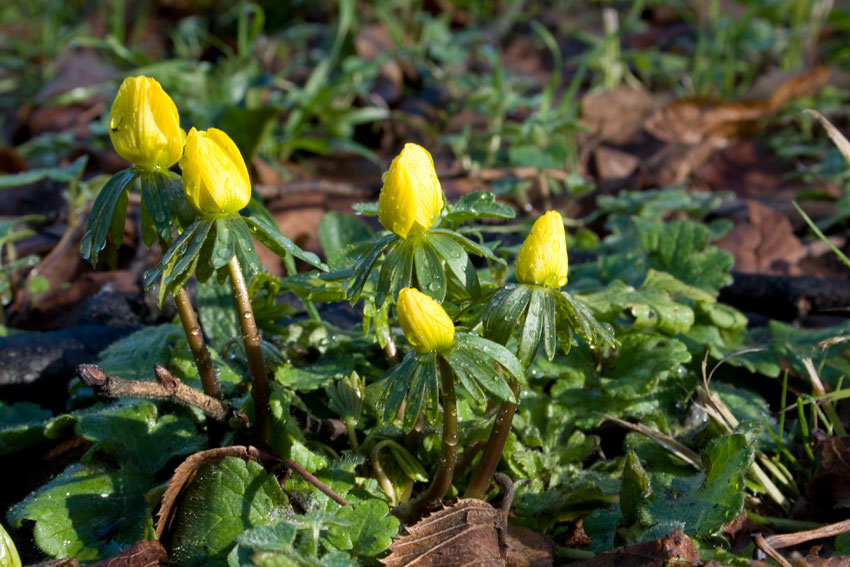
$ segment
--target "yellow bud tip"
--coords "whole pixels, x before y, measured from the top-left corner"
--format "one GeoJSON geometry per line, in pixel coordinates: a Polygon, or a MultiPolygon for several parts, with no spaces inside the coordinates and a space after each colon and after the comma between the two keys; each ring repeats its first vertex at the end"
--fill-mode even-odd
{"type": "Polygon", "coordinates": [[[559,211],[549,211],[536,220],[529,235],[523,243],[516,260],[516,273],[517,281],[524,284],[543,285],[557,289],[561,288],[567,283],[568,275],[568,264],[567,249],[563,219],[559,211]]]}
{"type": "Polygon", "coordinates": [[[417,144],[407,143],[402,150],[393,160],[388,170],[383,175],[383,183],[378,204],[379,220],[384,227],[404,239],[410,234],[415,234],[427,231],[439,215],[444,203],[443,193],[435,169],[433,160],[429,152],[417,144]]]}
{"type": "Polygon", "coordinates": [[[173,101],[154,78],[143,76],[126,78],[122,83],[111,108],[109,120],[109,135],[116,152],[123,158],[142,168],[169,168],[179,160],[183,152],[184,138],[180,127],[178,111],[173,101]]]}
{"type": "Polygon", "coordinates": [[[429,296],[414,288],[405,288],[400,291],[397,304],[398,315],[400,324],[407,340],[418,352],[423,353],[446,350],[453,345],[455,328],[453,322],[442,306],[429,296]]]}
{"type": "Polygon", "coordinates": [[[212,128],[206,131],[199,131],[192,128],[187,136],[184,156],[180,161],[180,165],[186,199],[192,208],[201,215],[212,214],[236,214],[249,203],[251,196],[251,186],[248,171],[244,160],[236,145],[226,133],[218,129],[212,128]]]}

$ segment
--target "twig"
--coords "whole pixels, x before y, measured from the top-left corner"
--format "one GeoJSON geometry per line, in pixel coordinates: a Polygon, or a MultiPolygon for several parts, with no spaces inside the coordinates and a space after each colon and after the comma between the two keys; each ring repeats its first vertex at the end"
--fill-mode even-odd
{"type": "Polygon", "coordinates": [[[111,398],[128,397],[169,400],[198,408],[214,420],[224,422],[233,417],[239,418],[247,427],[247,417],[221,401],[186,385],[162,366],[154,365],[154,372],[157,382],[130,380],[107,375],[101,367],[91,364],[82,364],[77,367],[77,374],[85,385],[93,388],[96,394],[111,398]]]}
{"type": "Polygon", "coordinates": [[[767,543],[777,549],[793,546],[813,540],[833,537],[844,533],[850,531],[850,520],[846,520],[810,530],[787,534],[775,534],[766,538],[767,543]]]}
{"type": "Polygon", "coordinates": [[[753,537],[754,542],[757,547],[776,562],[782,567],[793,567],[790,562],[775,550],[765,539],[760,533],[756,533],[753,537]]]}
{"type": "Polygon", "coordinates": [[[604,415],[605,419],[638,433],[645,435],[687,463],[699,470],[704,468],[700,455],[688,448],[672,437],[639,423],[631,423],[609,415],[604,415]]]}
{"type": "Polygon", "coordinates": [[[312,474],[307,471],[300,465],[291,459],[287,459],[282,462],[282,466],[290,470],[294,470],[306,480],[324,494],[340,505],[343,506],[348,506],[352,504],[335,493],[331,488],[312,474]]]}

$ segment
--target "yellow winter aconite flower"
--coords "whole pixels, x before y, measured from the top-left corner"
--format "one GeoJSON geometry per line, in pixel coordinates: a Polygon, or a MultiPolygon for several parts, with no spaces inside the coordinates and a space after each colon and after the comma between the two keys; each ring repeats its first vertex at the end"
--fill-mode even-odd
{"type": "Polygon", "coordinates": [[[109,120],[109,132],[111,141],[117,153],[123,158],[142,168],[169,168],[179,160],[183,152],[185,133],[180,127],[178,111],[173,101],[165,92],[157,81],[149,77],[139,76],[127,78],[123,81],[111,108],[109,120]]]}
{"type": "Polygon", "coordinates": [[[568,260],[564,226],[561,214],[557,211],[549,211],[535,221],[530,233],[524,242],[517,257],[516,264],[516,276],[519,283],[528,284],[543,285],[554,288],[559,289],[566,284],[568,277],[568,260]]]}
{"type": "Polygon", "coordinates": [[[399,321],[406,338],[417,351],[421,353],[444,350],[453,346],[455,328],[453,323],[442,306],[429,296],[414,288],[404,288],[399,293],[397,305],[399,321]]]}
{"type": "Polygon", "coordinates": [[[201,215],[218,213],[235,214],[249,203],[251,196],[251,186],[248,171],[242,155],[233,141],[226,133],[213,127],[206,131],[198,131],[193,128],[188,134],[184,155],[180,162],[186,199],[192,207],[201,215]]]}
{"type": "Polygon", "coordinates": [[[410,234],[415,234],[427,231],[439,214],[443,206],[443,195],[440,183],[436,174],[433,160],[429,152],[417,144],[407,143],[401,152],[393,160],[388,171],[383,174],[383,184],[378,203],[379,220],[384,227],[404,239],[410,234]]]}

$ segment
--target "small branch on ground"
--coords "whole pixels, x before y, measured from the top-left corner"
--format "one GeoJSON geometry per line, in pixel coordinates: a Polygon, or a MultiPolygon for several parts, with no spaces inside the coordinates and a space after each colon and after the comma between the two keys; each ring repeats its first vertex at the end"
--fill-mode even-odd
{"type": "Polygon", "coordinates": [[[225,422],[234,417],[239,419],[247,426],[247,417],[221,401],[186,385],[162,366],[155,365],[154,372],[157,382],[132,380],[107,375],[101,367],[91,364],[78,365],[77,374],[83,383],[92,388],[97,395],[111,398],[128,397],[169,400],[197,408],[216,421],[225,422]]]}

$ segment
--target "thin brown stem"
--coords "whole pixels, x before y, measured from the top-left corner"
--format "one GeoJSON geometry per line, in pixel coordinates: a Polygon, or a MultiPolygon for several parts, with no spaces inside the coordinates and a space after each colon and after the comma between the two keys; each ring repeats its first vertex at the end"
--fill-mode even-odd
{"type": "Polygon", "coordinates": [[[174,295],[179,317],[191,351],[202,383],[204,392],[208,395],[215,398],[221,398],[221,389],[211,358],[204,341],[200,326],[187,291],[183,287],[174,295]]]}
{"type": "Polygon", "coordinates": [[[115,376],[109,376],[98,365],[84,364],[77,367],[77,373],[83,383],[92,388],[98,395],[111,398],[128,397],[169,400],[198,408],[211,418],[221,422],[237,417],[247,423],[247,419],[229,406],[214,398],[184,384],[163,367],[156,365],[154,371],[157,382],[128,380],[115,376]]]}
{"type": "Polygon", "coordinates": [[[443,420],[442,443],[440,457],[434,477],[429,487],[415,498],[401,505],[393,510],[393,514],[406,522],[416,518],[439,502],[450,489],[457,457],[457,409],[453,370],[443,358],[438,356],[439,370],[441,381],[443,412],[443,420]]]}
{"type": "Polygon", "coordinates": [[[246,282],[237,258],[234,256],[228,264],[228,268],[238,314],[252,385],[252,394],[255,410],[255,420],[259,437],[268,444],[272,445],[272,432],[271,409],[269,403],[270,396],[268,380],[261,348],[261,341],[254,317],[246,282]]]}
{"type": "MultiPolygon", "coordinates": [[[[510,430],[517,405],[515,402],[503,401],[498,408],[495,420],[481,459],[472,476],[464,495],[467,498],[484,499],[491,480],[501,459],[503,449],[510,430]]],[[[511,379],[510,384],[515,396],[519,396],[519,387],[515,380],[511,379]]]]}

